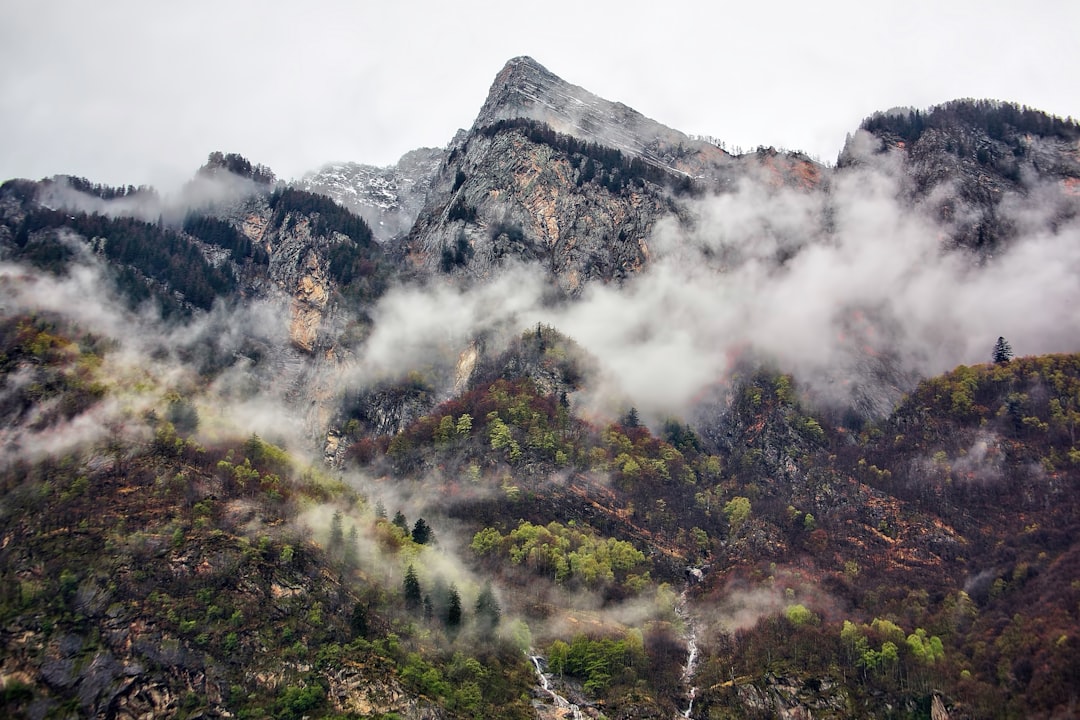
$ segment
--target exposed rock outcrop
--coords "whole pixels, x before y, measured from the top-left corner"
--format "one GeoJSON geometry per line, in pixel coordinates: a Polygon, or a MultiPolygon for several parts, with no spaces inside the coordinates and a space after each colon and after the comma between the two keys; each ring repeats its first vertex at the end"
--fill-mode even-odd
{"type": "Polygon", "coordinates": [[[445,158],[446,151],[434,148],[422,148],[405,153],[395,165],[382,168],[353,162],[330,163],[292,183],[297,188],[327,196],[365,219],[378,240],[385,241],[404,234],[410,230],[422,207],[432,179],[445,158]]]}

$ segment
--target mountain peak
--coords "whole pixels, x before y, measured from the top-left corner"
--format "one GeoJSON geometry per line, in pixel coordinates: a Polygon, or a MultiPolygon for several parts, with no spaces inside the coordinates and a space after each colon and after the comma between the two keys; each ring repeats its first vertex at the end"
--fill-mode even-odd
{"type": "Polygon", "coordinates": [[[523,117],[545,121],[541,108],[552,105],[551,101],[557,94],[566,94],[567,89],[585,93],[583,89],[571,86],[529,56],[519,56],[509,60],[494,79],[487,98],[477,118],[475,126],[480,127],[504,119],[523,117]],[[557,88],[561,93],[553,93],[557,88]]]}

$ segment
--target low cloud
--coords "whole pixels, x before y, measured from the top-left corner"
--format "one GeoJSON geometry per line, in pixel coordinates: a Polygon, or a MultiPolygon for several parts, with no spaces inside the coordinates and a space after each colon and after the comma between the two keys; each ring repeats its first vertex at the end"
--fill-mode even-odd
{"type": "Polygon", "coordinates": [[[1001,203],[1021,233],[1006,249],[986,259],[948,245],[950,226],[938,220],[933,196],[923,204],[912,201],[896,156],[864,152],[862,165],[837,173],[828,185],[812,192],[770,186],[761,179],[745,178],[733,192],[703,199],[690,206],[691,222],[661,221],[650,240],[655,259],[643,272],[621,284],[591,285],[574,302],[546,304],[541,268],[516,266],[467,291],[443,286],[392,291],[375,309],[376,329],[361,355],[366,378],[419,366],[441,351],[454,357],[470,338],[499,327],[520,331],[541,320],[572,337],[597,358],[603,372],[580,402],[613,415],[633,403],[647,420],[691,414],[704,392],[728,380],[735,360],[749,355],[791,373],[811,398],[823,405],[858,405],[865,414],[884,414],[917,377],[940,373],[962,363],[988,362],[995,338],[1005,335],[1020,355],[1076,350],[1080,337],[1080,282],[1080,224],[1065,212],[1077,203],[1058,186],[1045,183],[1001,203]]]}

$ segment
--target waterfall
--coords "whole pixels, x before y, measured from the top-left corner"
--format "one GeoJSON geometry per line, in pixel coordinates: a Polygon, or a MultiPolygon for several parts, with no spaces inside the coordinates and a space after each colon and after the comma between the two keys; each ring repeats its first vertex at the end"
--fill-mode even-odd
{"type": "MultiPolygon", "coordinates": [[[[682,621],[685,628],[684,635],[687,648],[687,659],[681,677],[682,684],[687,688],[688,705],[682,713],[683,718],[691,718],[698,687],[693,684],[698,659],[697,626],[687,607],[690,584],[689,581],[678,599],[674,609],[676,614],[682,621]]],[[[688,572],[691,578],[697,581],[702,580],[703,572],[697,568],[689,568],[688,572]]]]}
{"type": "Polygon", "coordinates": [[[571,717],[575,720],[584,720],[584,716],[577,705],[572,703],[553,689],[549,675],[543,670],[544,660],[540,655],[529,654],[529,659],[533,666],[537,675],[540,687],[552,700],[556,708],[569,711],[571,717]]]}

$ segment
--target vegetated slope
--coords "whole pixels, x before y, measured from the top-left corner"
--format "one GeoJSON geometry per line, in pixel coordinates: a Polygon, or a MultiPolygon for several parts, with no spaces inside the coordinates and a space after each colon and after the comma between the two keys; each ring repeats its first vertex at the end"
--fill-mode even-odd
{"type": "Polygon", "coordinates": [[[185,190],[178,206],[147,194],[100,187],[79,179],[61,178],[36,182],[13,180],[0,187],[0,253],[8,260],[40,269],[57,278],[68,278],[74,268],[90,268],[101,276],[93,290],[116,293],[132,309],[149,310],[178,326],[211,317],[260,347],[260,352],[220,358],[220,369],[251,361],[264,389],[281,396],[316,398],[306,409],[311,435],[326,437],[325,405],[349,361],[349,348],[364,337],[371,325],[368,311],[382,295],[395,270],[363,219],[322,196],[233,174],[232,167],[265,180],[266,169],[257,171],[240,155],[214,153],[185,190]],[[227,322],[225,315],[265,307],[263,326],[253,327],[227,322]]]}
{"type": "MultiPolygon", "coordinates": [[[[598,429],[572,414],[562,395],[588,378],[572,341],[540,326],[477,374],[473,387],[394,436],[357,441],[350,455],[378,479],[361,496],[259,438],[201,445],[194,437],[199,417],[182,397],[167,395],[151,412],[125,419],[109,439],[37,461],[14,461],[3,470],[3,632],[6,711],[18,717],[65,709],[93,714],[185,716],[196,712],[286,716],[397,712],[408,717],[529,715],[523,696],[535,679],[522,651],[530,645],[546,657],[565,694],[614,716],[670,715],[684,707],[685,621],[674,610],[686,566],[702,571],[686,610],[699,626],[696,716],[743,717],[808,711],[821,718],[927,714],[935,702],[955,717],[1047,717],[1072,703],[1075,684],[1077,447],[1080,356],[1049,356],[967,368],[924,382],[889,420],[858,434],[829,427],[802,408],[790,377],[766,371],[747,372],[732,388],[732,403],[706,438],[673,420],[657,438],[629,410],[621,422],[598,429]],[[438,488],[442,503],[414,521],[379,501],[419,483],[438,488]],[[314,507],[337,516],[313,538],[301,524],[314,507]],[[438,569],[459,551],[476,582],[438,569]]],[[[94,373],[109,347],[45,318],[21,317],[4,326],[5,388],[10,422],[44,434],[111,395],[94,373]]]]}
{"type": "MultiPolygon", "coordinates": [[[[612,712],[669,712],[682,706],[687,687],[678,681],[685,639],[679,618],[657,612],[629,624],[612,620],[626,601],[657,603],[658,582],[681,585],[685,567],[703,568],[703,580],[692,587],[690,612],[699,614],[701,655],[695,716],[753,717],[810,711],[816,717],[927,716],[935,704],[956,717],[1050,717],[1075,701],[1076,548],[1078,472],[1076,441],[1080,356],[1046,356],[958,370],[923,383],[890,419],[858,433],[828,426],[801,407],[790,377],[756,370],[736,382],[730,407],[705,438],[672,421],[659,439],[636,423],[634,412],[605,429],[584,423],[530,379],[485,379],[395,436],[361,441],[351,449],[354,461],[406,483],[421,476],[438,483],[446,510],[469,530],[474,563],[503,587],[530,588],[510,609],[525,618],[544,653],[578,684],[581,702],[600,702],[612,712]],[[596,600],[587,612],[567,598],[589,592],[596,600]],[[646,640],[637,651],[626,633],[636,627],[646,640]]],[[[521,339],[539,358],[568,341],[542,329],[521,339]]]]}
{"type": "Polygon", "coordinates": [[[362,526],[365,540],[383,536],[387,558],[423,550],[344,485],[257,437],[203,445],[194,439],[199,414],[188,401],[174,394],[138,415],[114,414],[113,432],[100,440],[34,461],[29,442],[45,443],[67,418],[125,394],[87,383],[104,352],[76,330],[37,317],[13,318],[3,332],[5,397],[17,375],[34,383],[39,407],[58,407],[58,414],[27,414],[14,406],[5,409],[11,427],[27,425],[25,458],[5,454],[0,519],[0,641],[4,684],[0,701],[5,717],[37,717],[72,714],[117,717],[283,717],[396,714],[401,717],[528,717],[521,697],[533,677],[518,648],[492,638],[476,647],[471,610],[450,630],[421,633],[398,611],[400,590],[363,563],[355,524],[346,535],[339,513],[344,509],[362,526]],[[338,508],[338,520],[316,543],[297,517],[310,508],[338,508]]]}
{"type": "Polygon", "coordinates": [[[752,559],[749,574],[726,586],[717,599],[762,582],[795,593],[781,615],[767,618],[722,640],[702,672],[701,706],[722,716],[745,717],[776,712],[785,705],[813,708],[814,716],[929,716],[932,704],[948,707],[949,717],[1054,717],[1076,703],[1076,613],[1080,590],[1075,581],[1078,522],[1075,499],[1080,487],[1075,441],[1080,382],[1080,356],[1023,358],[1009,363],[962,368],[922,384],[889,420],[851,439],[834,438],[831,452],[812,473],[829,472],[828,483],[814,482],[813,495],[791,509],[813,512],[813,522],[803,519],[804,540],[785,555],[752,559]],[[795,601],[808,582],[813,588],[808,616],[795,601]],[[810,573],[789,569],[795,560],[810,573]]]}

